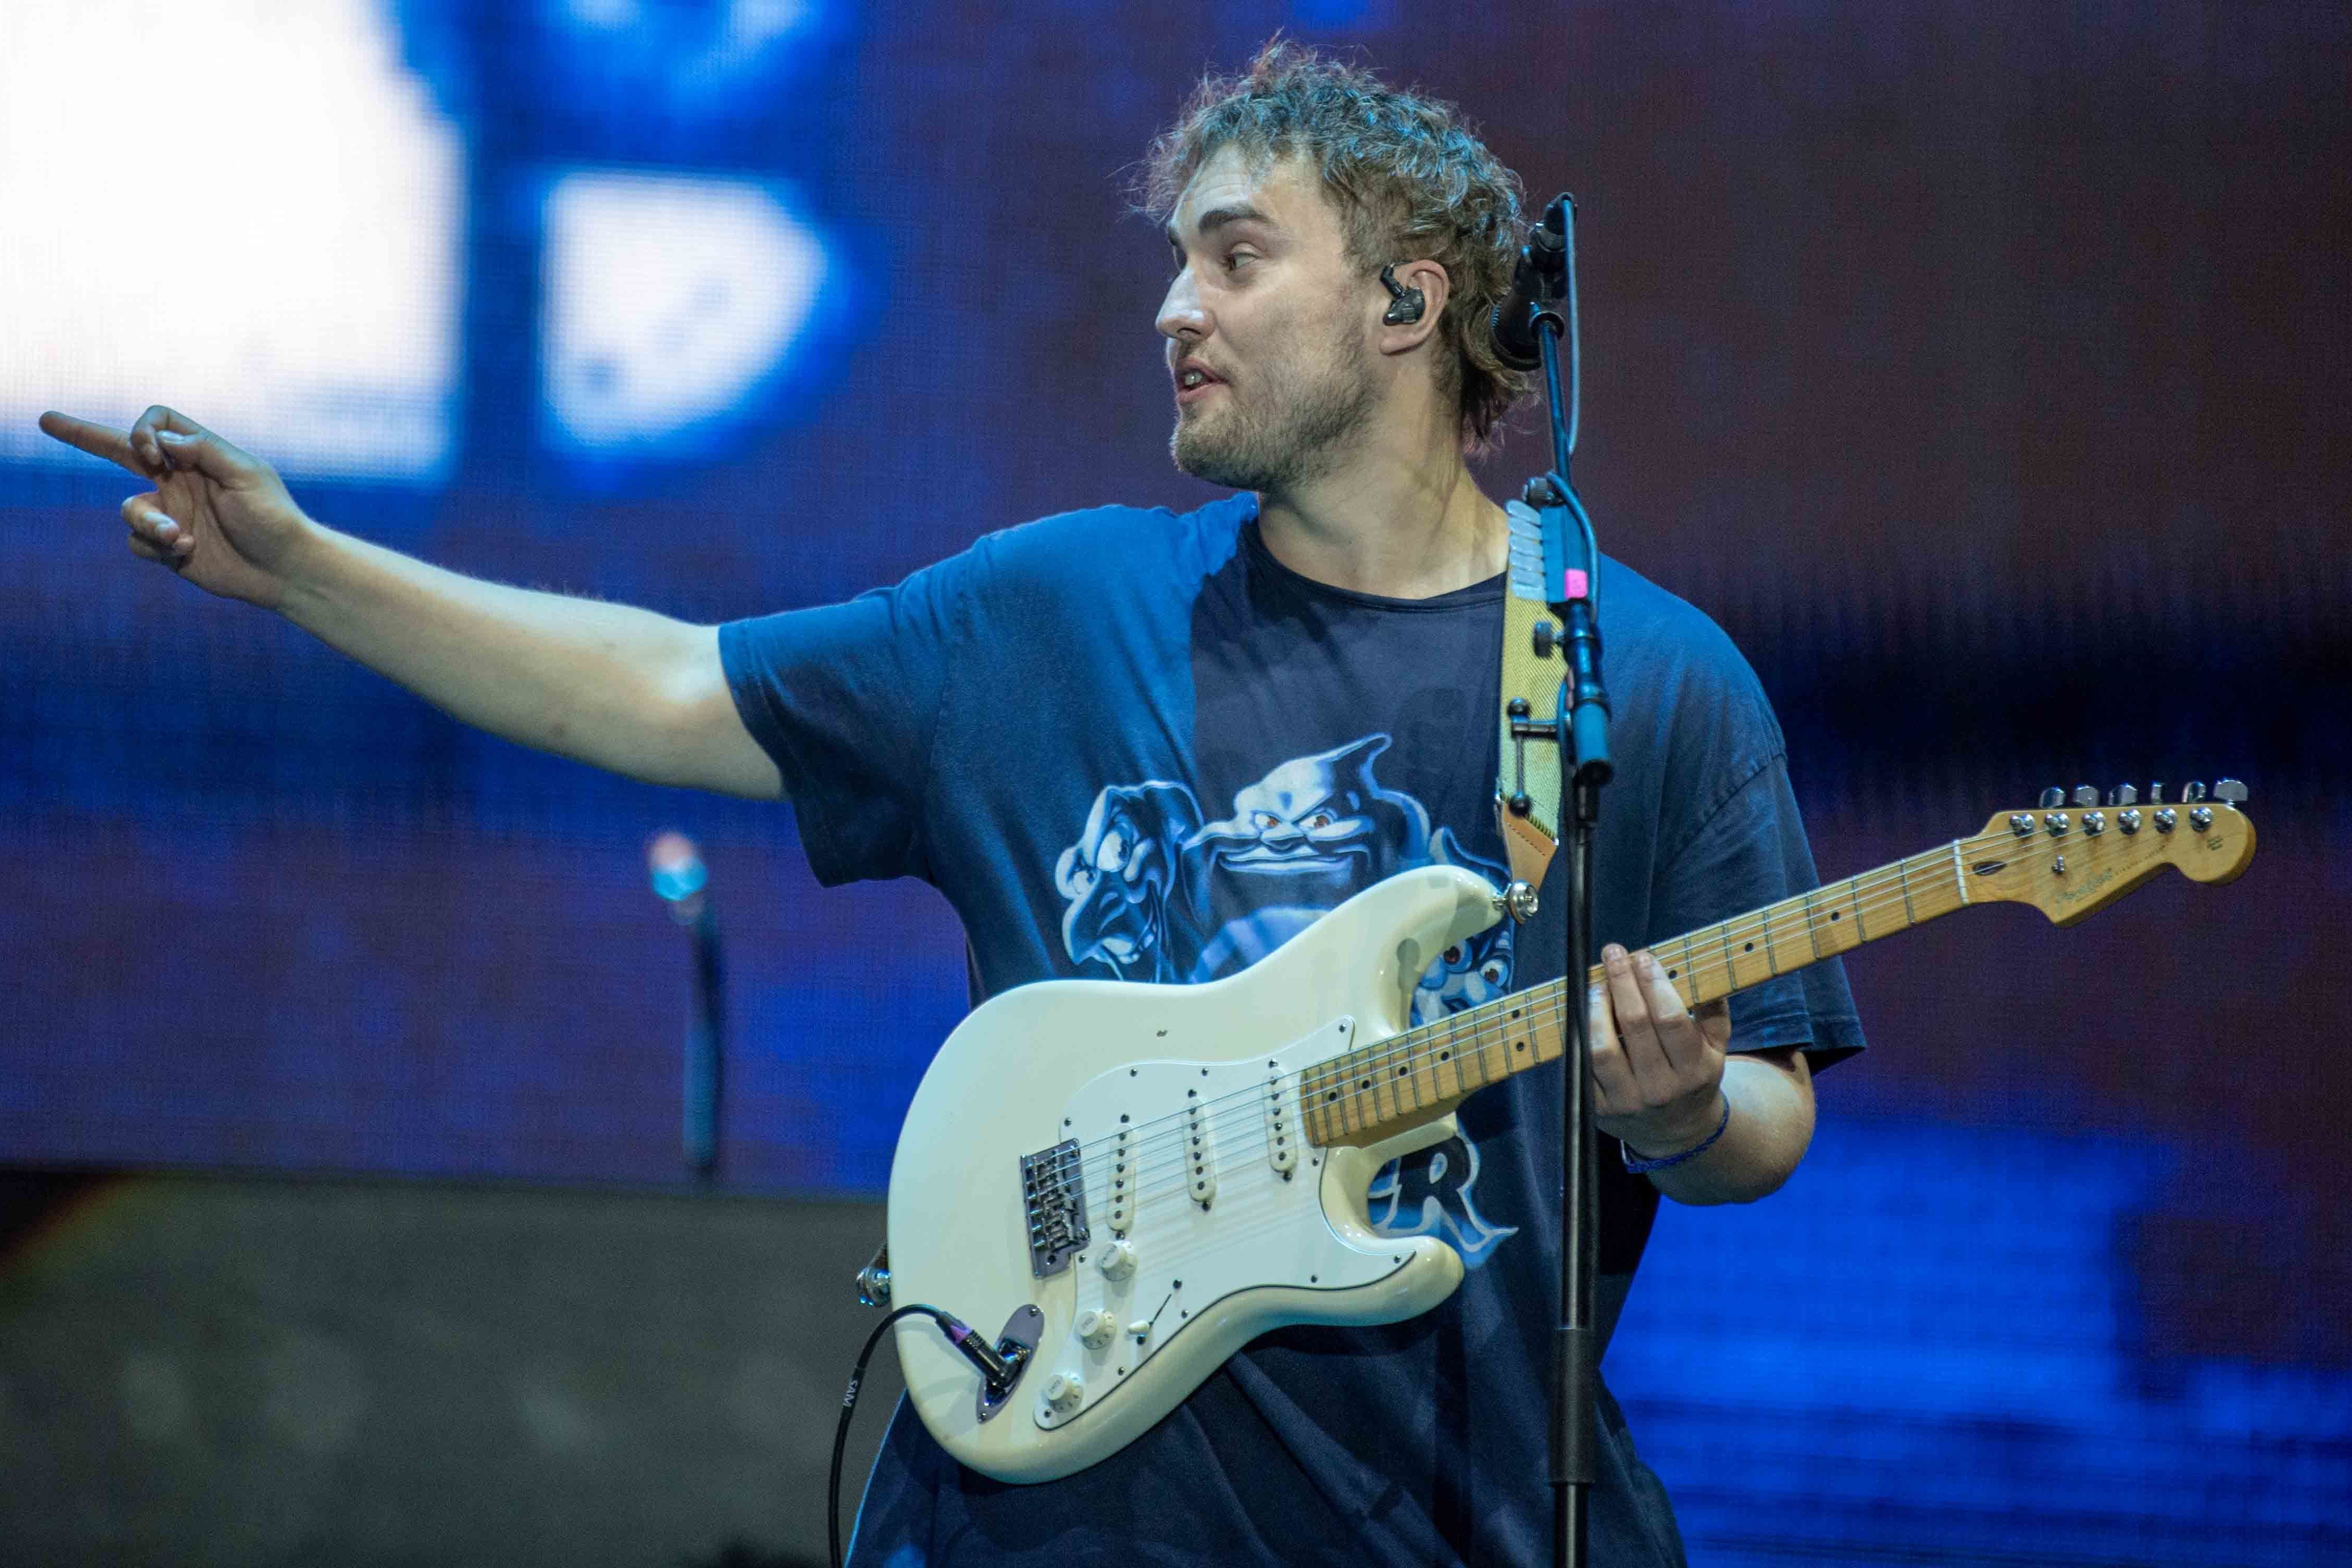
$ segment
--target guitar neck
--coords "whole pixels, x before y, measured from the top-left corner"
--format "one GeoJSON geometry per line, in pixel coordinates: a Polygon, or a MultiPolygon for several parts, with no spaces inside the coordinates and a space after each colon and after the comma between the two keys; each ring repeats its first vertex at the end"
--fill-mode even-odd
{"type": "MultiPolygon", "coordinates": [[[[1472,1091],[1559,1058],[1567,1049],[1570,995],[1564,981],[1553,980],[1345,1054],[1306,1072],[1301,1086],[1304,1120],[1310,1142],[1321,1145],[1374,1143],[1447,1111],[1472,1091]]],[[[1969,903],[1966,884],[1969,841],[1958,840],[1657,944],[1652,951],[1689,1005],[1713,1001],[1951,912],[1969,903]]],[[[1586,974],[1587,986],[1600,983],[1605,971],[1596,964],[1586,974]]]]}

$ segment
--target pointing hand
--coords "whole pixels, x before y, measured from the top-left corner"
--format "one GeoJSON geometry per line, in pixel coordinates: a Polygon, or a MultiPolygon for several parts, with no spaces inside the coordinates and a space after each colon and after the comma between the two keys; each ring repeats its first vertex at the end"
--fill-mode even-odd
{"type": "Polygon", "coordinates": [[[156,488],[127,499],[121,508],[132,554],[163,564],[209,592],[275,609],[282,600],[294,558],[319,530],[296,506],[275,470],[174,410],[152,406],[127,433],[58,413],[45,413],[38,423],[45,434],[151,480],[156,488]]]}

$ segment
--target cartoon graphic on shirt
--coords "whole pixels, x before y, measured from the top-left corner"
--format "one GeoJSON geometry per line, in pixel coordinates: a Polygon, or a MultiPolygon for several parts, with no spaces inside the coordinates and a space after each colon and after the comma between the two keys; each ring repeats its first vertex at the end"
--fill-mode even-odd
{"type": "MultiPolygon", "coordinates": [[[[1348,898],[1398,872],[1430,864],[1464,865],[1499,885],[1508,879],[1505,868],[1470,853],[1410,795],[1381,786],[1373,764],[1391,738],[1377,733],[1318,754],[1287,760],[1235,795],[1230,816],[1210,822],[1187,785],[1162,781],[1107,786],[1097,794],[1077,841],[1058,857],[1054,881],[1066,902],[1062,927],[1066,952],[1080,966],[1100,964],[1117,978],[1161,983],[1199,983],[1237,973],[1276,950],[1348,898]]],[[[1479,1164],[1474,1145],[1459,1138],[1385,1167],[1371,1189],[1382,1229],[1396,1235],[1443,1234],[1474,1268],[1512,1228],[1489,1226],[1470,1200],[1479,1164]]],[[[1505,921],[1438,956],[1416,984],[1411,1020],[1418,1024],[1478,1005],[1509,989],[1515,931],[1505,921]]]]}

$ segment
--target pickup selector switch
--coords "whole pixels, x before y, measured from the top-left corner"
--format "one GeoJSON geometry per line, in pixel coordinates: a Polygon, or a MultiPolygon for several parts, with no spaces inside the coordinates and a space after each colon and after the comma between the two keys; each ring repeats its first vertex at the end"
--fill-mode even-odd
{"type": "Polygon", "coordinates": [[[1135,1249],[1131,1242],[1121,1239],[1102,1249],[1098,1266],[1105,1278],[1115,1282],[1126,1280],[1134,1274],[1137,1261],[1135,1249]]]}

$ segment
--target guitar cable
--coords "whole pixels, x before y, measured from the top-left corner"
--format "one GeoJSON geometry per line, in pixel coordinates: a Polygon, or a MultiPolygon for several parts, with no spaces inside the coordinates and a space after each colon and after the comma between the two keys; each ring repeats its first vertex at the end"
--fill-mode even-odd
{"type": "Polygon", "coordinates": [[[839,1498],[845,1449],[854,1410],[872,1356],[885,1332],[902,1318],[920,1313],[933,1319],[950,1342],[981,1373],[991,1396],[1000,1399],[1009,1393],[1028,1356],[1027,1349],[1016,1347],[1010,1354],[1003,1353],[955,1316],[927,1303],[912,1303],[890,1310],[872,1331],[857,1357],[844,1396],[830,1460],[827,1497],[828,1540],[833,1568],[844,1568],[844,1554],[839,1528],[839,1498]]]}

